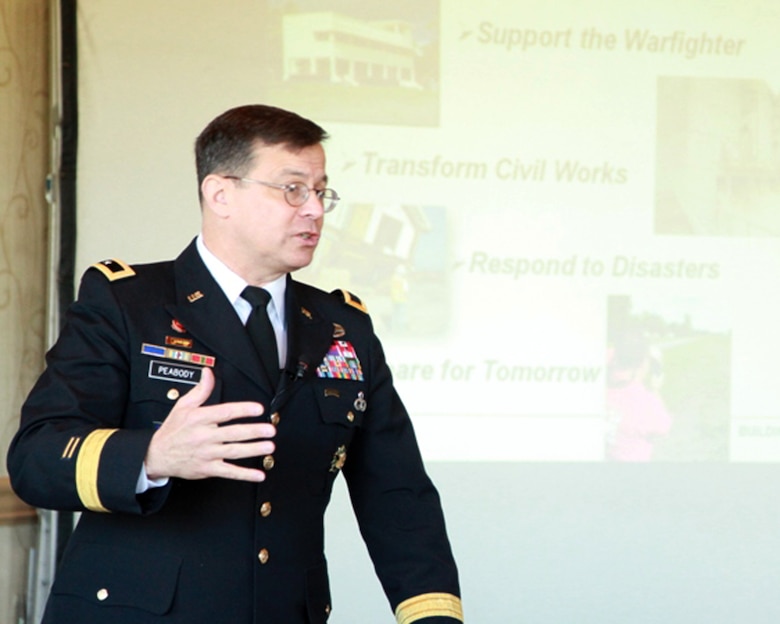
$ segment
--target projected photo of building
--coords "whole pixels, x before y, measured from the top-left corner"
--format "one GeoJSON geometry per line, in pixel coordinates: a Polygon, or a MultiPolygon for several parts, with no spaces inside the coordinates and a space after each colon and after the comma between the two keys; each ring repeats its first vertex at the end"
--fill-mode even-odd
{"type": "Polygon", "coordinates": [[[313,117],[326,121],[421,126],[436,126],[439,122],[439,43],[438,0],[415,4],[363,5],[347,2],[326,3],[313,0],[308,2],[284,3],[268,13],[268,21],[261,26],[267,34],[266,45],[268,56],[278,58],[278,73],[269,81],[264,80],[261,86],[271,100],[281,106],[294,108],[301,101],[311,102],[315,108],[307,112],[313,117]]]}
{"type": "Polygon", "coordinates": [[[388,20],[376,22],[361,20],[331,12],[286,15],[283,19],[283,81],[319,81],[356,86],[381,85],[422,89],[415,77],[417,48],[413,38],[410,24],[397,20],[388,20]]]}
{"type": "Polygon", "coordinates": [[[736,236],[780,236],[780,212],[776,209],[780,202],[780,96],[763,80],[679,77],[663,77],[658,79],[657,146],[655,228],[657,234],[736,236]]]}

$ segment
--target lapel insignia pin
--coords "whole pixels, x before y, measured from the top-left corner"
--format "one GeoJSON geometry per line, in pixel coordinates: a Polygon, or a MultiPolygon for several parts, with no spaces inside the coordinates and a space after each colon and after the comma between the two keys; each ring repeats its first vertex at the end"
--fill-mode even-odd
{"type": "Polygon", "coordinates": [[[312,320],[312,315],[310,311],[304,307],[301,307],[301,312],[307,319],[312,320]]]}
{"type": "Polygon", "coordinates": [[[335,338],[339,338],[343,337],[346,333],[344,327],[341,325],[337,323],[333,323],[333,333],[332,337],[335,338]]]}
{"type": "Polygon", "coordinates": [[[204,297],[203,293],[199,290],[194,292],[187,296],[187,300],[191,303],[193,303],[198,300],[204,297]]]}
{"type": "Polygon", "coordinates": [[[172,329],[178,333],[186,333],[186,329],[178,320],[174,319],[171,322],[171,329],[172,329]]]}

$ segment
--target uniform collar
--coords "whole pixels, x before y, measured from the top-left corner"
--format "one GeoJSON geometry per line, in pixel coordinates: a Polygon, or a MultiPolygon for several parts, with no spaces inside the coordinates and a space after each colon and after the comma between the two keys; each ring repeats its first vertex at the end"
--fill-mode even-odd
{"type": "MultiPolygon", "coordinates": [[[[251,305],[241,297],[241,293],[248,284],[244,279],[234,272],[207,248],[202,238],[202,234],[198,234],[196,241],[197,250],[203,262],[234,308],[242,322],[245,323],[251,311],[251,305]]],[[[276,320],[281,326],[285,326],[285,295],[287,283],[287,276],[283,275],[274,281],[262,286],[271,294],[273,304],[271,313],[277,316],[276,320]]]]}

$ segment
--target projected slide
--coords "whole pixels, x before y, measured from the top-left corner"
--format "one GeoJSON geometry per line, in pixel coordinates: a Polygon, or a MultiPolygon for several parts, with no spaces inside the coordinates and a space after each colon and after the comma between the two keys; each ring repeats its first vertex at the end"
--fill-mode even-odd
{"type": "Polygon", "coordinates": [[[105,256],[140,262],[172,257],[198,232],[198,212],[191,143],[206,121],[226,108],[248,102],[265,102],[298,111],[322,124],[332,136],[327,145],[329,177],[344,200],[328,217],[317,258],[299,277],[326,289],[348,288],[366,302],[428,459],[489,461],[752,462],[780,461],[780,387],[776,355],[780,350],[780,51],[776,44],[780,12],[769,0],[713,9],[706,1],[661,2],[642,12],[616,0],[602,2],[598,12],[577,2],[532,6],[506,1],[360,3],[353,0],[239,1],[217,7],[210,3],[142,1],[118,8],[87,0],[81,10],[81,131],[79,170],[79,261],[82,268],[105,256]],[[157,27],[130,31],[151,16],[157,27]]]}

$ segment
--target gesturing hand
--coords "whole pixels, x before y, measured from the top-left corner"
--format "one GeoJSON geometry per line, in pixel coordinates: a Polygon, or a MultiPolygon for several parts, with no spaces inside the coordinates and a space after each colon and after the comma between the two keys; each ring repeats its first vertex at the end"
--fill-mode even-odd
{"type": "Polygon", "coordinates": [[[238,466],[224,460],[231,460],[271,454],[274,450],[274,443],[267,439],[276,435],[275,427],[267,423],[244,423],[219,426],[234,419],[261,415],[265,408],[258,402],[237,402],[203,406],[214,387],[214,374],[209,368],[203,368],[200,383],[180,398],[160,427],[151,438],[144,463],[148,478],[178,477],[186,479],[198,479],[213,477],[259,482],[265,480],[265,473],[260,470],[238,466]]]}

